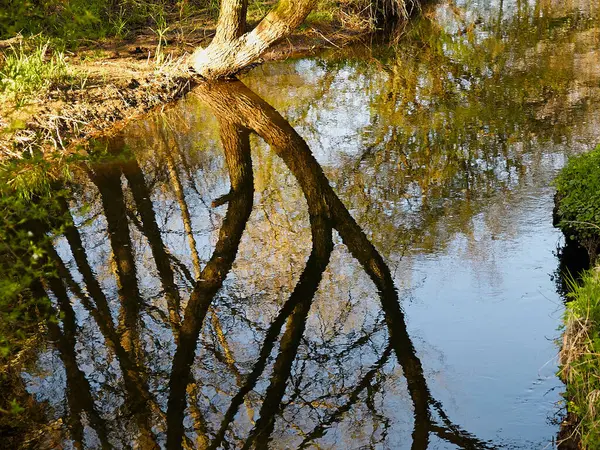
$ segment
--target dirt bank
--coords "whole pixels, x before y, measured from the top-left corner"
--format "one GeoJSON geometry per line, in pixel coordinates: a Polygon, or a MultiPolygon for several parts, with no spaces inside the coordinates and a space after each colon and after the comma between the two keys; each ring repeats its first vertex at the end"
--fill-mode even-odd
{"type": "MultiPolygon", "coordinates": [[[[198,45],[207,45],[215,30],[204,28],[195,33],[194,37],[186,36],[186,41],[167,46],[157,55],[157,38],[152,35],[141,35],[129,41],[113,40],[95,42],[74,52],[67,53],[67,62],[71,71],[77,74],[78,82],[74,84],[53,86],[47,93],[40,94],[21,107],[6,101],[0,107],[0,160],[40,152],[45,154],[55,151],[70,152],[76,144],[91,138],[120,129],[129,121],[153,109],[162,107],[186,94],[197,83],[197,79],[187,66],[187,56],[198,45]]],[[[334,26],[307,26],[276,45],[258,61],[279,60],[310,54],[326,48],[341,47],[366,35],[364,30],[350,30],[334,26]]]]}

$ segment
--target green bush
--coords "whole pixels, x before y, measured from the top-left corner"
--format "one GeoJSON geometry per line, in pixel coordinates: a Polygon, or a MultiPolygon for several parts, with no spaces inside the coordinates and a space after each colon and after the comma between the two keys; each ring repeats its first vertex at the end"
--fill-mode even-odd
{"type": "Polygon", "coordinates": [[[600,145],[594,150],[585,154],[571,158],[566,166],[556,179],[555,184],[557,190],[555,218],[555,223],[563,232],[568,239],[575,240],[587,250],[593,263],[600,247],[600,145]]]}

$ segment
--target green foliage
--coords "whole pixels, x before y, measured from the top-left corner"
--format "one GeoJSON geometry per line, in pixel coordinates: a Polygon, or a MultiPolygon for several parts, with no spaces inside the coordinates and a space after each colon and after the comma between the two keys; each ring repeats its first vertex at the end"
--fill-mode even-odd
{"type": "Polygon", "coordinates": [[[50,55],[48,42],[36,44],[32,49],[22,44],[12,48],[6,53],[0,56],[4,60],[0,60],[0,97],[12,99],[18,107],[34,94],[51,89],[52,87],[66,82],[70,82],[72,75],[65,60],[64,53],[55,51],[50,55]]]}
{"type": "Polygon", "coordinates": [[[9,38],[20,32],[26,36],[41,33],[61,39],[70,46],[79,40],[97,39],[114,35],[122,38],[131,29],[142,27],[148,24],[151,14],[155,15],[169,6],[176,7],[175,2],[164,0],[7,0],[0,12],[0,39],[9,38]]]}
{"type": "Polygon", "coordinates": [[[567,304],[567,310],[565,316],[565,338],[562,351],[562,358],[563,363],[560,374],[568,385],[566,394],[568,411],[576,416],[578,424],[575,430],[584,449],[591,449],[600,448],[600,359],[598,355],[600,351],[600,272],[596,269],[587,272],[583,277],[581,283],[572,282],[572,291],[569,295],[572,301],[567,304]]]}
{"type": "Polygon", "coordinates": [[[557,191],[557,225],[565,234],[569,238],[577,241],[586,248],[592,260],[596,257],[600,242],[600,145],[594,150],[590,152],[570,159],[567,165],[556,179],[555,183],[557,191]]]}
{"type": "Polygon", "coordinates": [[[68,40],[73,38],[84,37],[93,38],[102,36],[107,31],[103,21],[105,18],[106,8],[108,4],[108,0],[8,0],[0,13],[0,38],[9,38],[20,32],[26,35],[35,34],[43,32],[52,36],[60,37],[68,40]]]}

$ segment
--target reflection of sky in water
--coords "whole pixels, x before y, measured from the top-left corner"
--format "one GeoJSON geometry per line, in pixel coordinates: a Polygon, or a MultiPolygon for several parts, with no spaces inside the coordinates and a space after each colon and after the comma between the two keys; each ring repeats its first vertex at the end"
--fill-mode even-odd
{"type": "MultiPolygon", "coordinates": [[[[472,218],[469,228],[457,233],[441,248],[420,255],[417,249],[390,265],[397,270],[397,286],[409,288],[405,305],[410,331],[416,338],[418,351],[432,380],[434,392],[471,431],[479,436],[493,438],[504,448],[542,448],[550,444],[555,428],[550,422],[557,410],[562,386],[556,376],[556,340],[562,307],[551,276],[556,267],[554,252],[561,239],[551,223],[553,200],[551,180],[564,163],[566,153],[588,148],[600,138],[597,117],[589,112],[573,125],[572,133],[552,144],[541,130],[529,135],[526,124],[519,124],[512,144],[515,152],[524,154],[522,164],[527,168],[524,174],[511,167],[508,171],[503,165],[503,156],[480,158],[472,162],[482,172],[493,171],[495,183],[504,184],[503,191],[492,192],[491,197],[480,200],[481,211],[472,218]]],[[[303,101],[296,107],[283,106],[296,128],[308,141],[319,162],[337,174],[336,166],[361,154],[371,127],[377,127],[377,110],[372,107],[373,86],[386,80],[374,67],[354,74],[351,65],[338,70],[325,91],[314,103],[303,101]]],[[[310,85],[323,83],[324,74],[313,60],[300,60],[280,73],[297,73],[310,85]]],[[[464,19],[469,22],[493,8],[497,11],[500,2],[463,2],[474,8],[464,19]]],[[[400,202],[385,202],[382,210],[393,223],[403,208],[400,202]]],[[[277,106],[278,98],[261,89],[269,80],[253,80],[251,76],[246,81],[277,106]]],[[[516,2],[504,2],[503,20],[507,20],[516,13],[516,2]]],[[[387,254],[398,254],[391,239],[380,249],[387,254]]],[[[413,184],[409,194],[419,204],[419,186],[413,184]]],[[[469,80],[456,80],[467,91],[470,87],[469,80]]],[[[330,179],[335,187],[343,183],[334,174],[330,179]]],[[[440,223],[453,221],[451,210],[440,223]]],[[[481,74],[489,78],[493,73],[488,66],[481,74]]],[[[453,448],[439,442],[431,448],[453,448]]],[[[585,80],[590,71],[576,73],[585,80]]],[[[565,58],[581,59],[578,55],[566,54],[565,58]]],[[[431,104],[424,98],[420,103],[427,108],[431,104]]],[[[272,69],[275,83],[280,74],[272,69]]],[[[477,38],[486,39],[487,33],[480,33],[477,38]]],[[[442,7],[441,16],[448,12],[442,7]]]]}
{"type": "MultiPolygon", "coordinates": [[[[368,93],[362,88],[366,82],[364,76],[357,77],[351,69],[341,69],[335,73],[335,77],[329,88],[327,95],[331,96],[336,105],[335,109],[323,109],[314,104],[310,104],[304,122],[306,127],[317,127],[314,133],[310,134],[311,138],[306,141],[318,160],[323,164],[334,163],[338,154],[356,155],[360,150],[359,143],[364,130],[371,122],[368,93]]],[[[296,65],[295,70],[301,74],[305,74],[307,83],[324,76],[316,66],[315,60],[300,60],[296,65]]],[[[296,129],[302,134],[304,126],[300,125],[296,129]]]]}
{"type": "MultiPolygon", "coordinates": [[[[474,240],[458,235],[445,250],[435,255],[414,257],[412,277],[419,283],[412,295],[413,301],[406,305],[410,331],[445,356],[443,366],[437,368],[443,380],[435,385],[441,399],[456,406],[456,413],[473,426],[473,432],[485,436],[496,436],[499,442],[513,443],[521,448],[536,448],[551,439],[553,427],[547,423],[560,399],[561,382],[554,376],[556,369],[556,347],[553,341],[557,337],[562,305],[550,276],[556,265],[553,253],[561,237],[551,224],[552,189],[532,186],[527,191],[496,212],[493,205],[473,219],[474,240]],[[491,233],[484,221],[489,214],[500,215],[500,234],[491,233]]],[[[428,357],[422,354],[426,366],[436,370],[436,361],[428,357]]]]}

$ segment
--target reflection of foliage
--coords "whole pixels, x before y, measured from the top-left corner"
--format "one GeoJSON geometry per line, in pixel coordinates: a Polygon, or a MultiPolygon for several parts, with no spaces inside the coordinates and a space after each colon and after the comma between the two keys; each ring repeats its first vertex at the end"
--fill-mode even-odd
{"type": "Polygon", "coordinates": [[[52,177],[53,171],[49,162],[36,159],[22,161],[3,167],[0,180],[0,252],[2,266],[0,284],[0,297],[3,321],[1,323],[0,348],[4,356],[19,350],[18,343],[16,348],[11,348],[35,328],[41,311],[43,317],[45,300],[35,300],[28,289],[33,281],[49,275],[53,270],[53,266],[47,262],[45,247],[60,230],[62,225],[59,210],[59,199],[64,193],[52,186],[57,179],[52,177]],[[34,235],[30,225],[34,224],[42,224],[50,231],[44,236],[34,235]],[[8,339],[5,333],[18,333],[8,339]]]}
{"type": "Polygon", "coordinates": [[[52,170],[46,162],[36,159],[3,166],[0,176],[0,390],[0,432],[6,440],[6,445],[17,448],[19,440],[23,439],[28,429],[43,421],[39,407],[25,390],[19,374],[25,364],[34,356],[47,320],[57,320],[52,316],[49,298],[36,294],[34,286],[40,278],[52,277],[56,268],[48,260],[46,251],[54,236],[60,233],[62,224],[59,208],[59,199],[63,194],[60,190],[52,189],[52,170]],[[33,231],[42,228],[49,232],[40,234],[33,231]]]}
{"type": "Polygon", "coordinates": [[[569,239],[577,241],[588,251],[592,264],[600,247],[600,145],[594,150],[586,154],[571,158],[566,166],[557,178],[555,183],[557,191],[557,209],[556,213],[557,225],[569,239]]]}
{"type": "Polygon", "coordinates": [[[425,11],[425,15],[408,24],[394,46],[359,47],[334,54],[316,62],[260,68],[260,76],[248,79],[251,87],[287,113],[294,125],[301,119],[302,132],[316,151],[323,140],[325,149],[339,143],[341,148],[336,154],[334,164],[325,164],[325,171],[336,184],[342,198],[356,207],[358,221],[373,233],[373,241],[386,248],[391,236],[397,236],[401,243],[412,242],[415,249],[429,251],[442,247],[456,231],[470,228],[469,223],[485,203],[480,201],[502,191],[509,196],[511,189],[526,182],[529,165],[544,163],[528,156],[540,145],[552,146],[571,139],[574,128],[588,120],[591,101],[598,96],[597,77],[593,71],[578,70],[583,59],[594,55],[595,17],[567,7],[559,9],[539,1],[534,8],[523,2],[503,2],[506,10],[478,11],[485,16],[482,23],[470,8],[452,8],[446,2],[425,11]],[[294,95],[281,98],[275,94],[275,83],[292,84],[294,95]]]}

